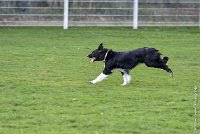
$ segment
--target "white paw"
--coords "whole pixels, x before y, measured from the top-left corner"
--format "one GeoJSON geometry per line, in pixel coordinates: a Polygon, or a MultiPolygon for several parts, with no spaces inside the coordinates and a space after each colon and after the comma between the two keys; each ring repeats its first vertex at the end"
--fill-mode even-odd
{"type": "Polygon", "coordinates": [[[90,84],[95,84],[95,82],[93,81],[89,81],[90,84]]]}
{"type": "Polygon", "coordinates": [[[120,85],[125,86],[129,84],[127,83],[124,83],[120,85]]]}
{"type": "Polygon", "coordinates": [[[173,77],[173,73],[171,71],[170,76],[173,77]]]}

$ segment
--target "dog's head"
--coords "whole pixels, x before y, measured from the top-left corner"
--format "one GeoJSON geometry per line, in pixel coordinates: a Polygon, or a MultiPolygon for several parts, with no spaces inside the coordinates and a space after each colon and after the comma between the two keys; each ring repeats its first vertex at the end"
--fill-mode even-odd
{"type": "Polygon", "coordinates": [[[103,43],[101,43],[96,50],[94,50],[91,54],[90,53],[87,57],[92,59],[91,62],[100,61],[101,61],[105,60],[106,54],[106,53],[110,50],[103,47],[103,43]]]}

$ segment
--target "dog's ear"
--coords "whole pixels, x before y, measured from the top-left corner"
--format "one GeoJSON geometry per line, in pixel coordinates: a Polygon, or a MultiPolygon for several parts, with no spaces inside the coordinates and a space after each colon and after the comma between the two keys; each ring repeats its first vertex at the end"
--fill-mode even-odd
{"type": "Polygon", "coordinates": [[[103,50],[103,43],[101,43],[98,48],[98,50],[103,50]]]}

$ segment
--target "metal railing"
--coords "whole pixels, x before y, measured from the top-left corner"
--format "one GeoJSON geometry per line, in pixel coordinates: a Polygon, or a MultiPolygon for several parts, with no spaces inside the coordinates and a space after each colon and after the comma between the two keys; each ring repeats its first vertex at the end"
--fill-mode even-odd
{"type": "MultiPolygon", "coordinates": [[[[69,26],[129,26],[133,27],[133,19],[134,15],[133,8],[134,8],[133,4],[134,0],[73,0],[69,0],[69,8],[68,12],[69,14],[68,18],[69,26]]],[[[63,26],[64,12],[64,0],[0,0],[0,26],[63,26]]],[[[200,0],[139,0],[138,21],[138,26],[199,26],[200,20],[200,0]]]]}

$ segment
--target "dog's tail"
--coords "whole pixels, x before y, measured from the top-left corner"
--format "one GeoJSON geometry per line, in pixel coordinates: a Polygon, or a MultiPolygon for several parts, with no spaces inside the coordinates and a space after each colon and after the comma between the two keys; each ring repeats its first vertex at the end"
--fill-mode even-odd
{"type": "Polygon", "coordinates": [[[163,57],[163,61],[165,62],[165,65],[169,59],[168,57],[163,57]]]}

